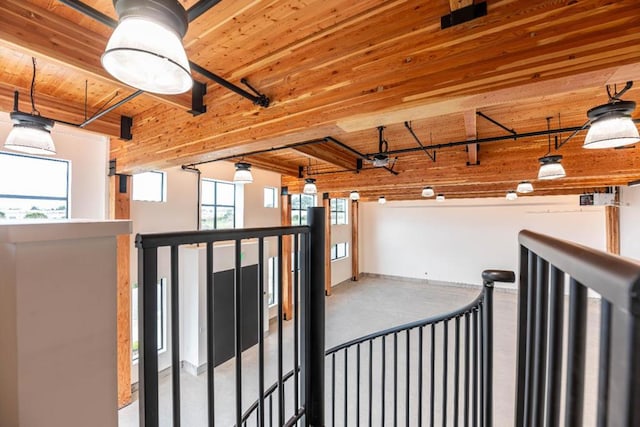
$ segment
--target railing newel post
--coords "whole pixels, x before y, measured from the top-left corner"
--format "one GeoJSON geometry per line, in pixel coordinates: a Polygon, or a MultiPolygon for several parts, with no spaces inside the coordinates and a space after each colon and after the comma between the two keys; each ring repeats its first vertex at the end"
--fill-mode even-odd
{"type": "Polygon", "coordinates": [[[305,336],[302,340],[304,347],[302,373],[304,383],[306,415],[305,420],[306,425],[310,427],[324,427],[324,400],[325,344],[325,272],[325,255],[324,251],[325,235],[325,218],[324,207],[313,207],[308,209],[307,215],[310,228],[309,259],[309,279],[303,288],[305,295],[303,295],[304,315],[302,319],[305,336]]]}

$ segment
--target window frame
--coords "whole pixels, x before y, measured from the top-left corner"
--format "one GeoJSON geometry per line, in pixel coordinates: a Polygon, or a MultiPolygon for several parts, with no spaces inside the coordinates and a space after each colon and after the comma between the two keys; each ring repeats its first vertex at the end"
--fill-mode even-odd
{"type": "Polygon", "coordinates": [[[331,225],[348,225],[348,204],[346,198],[335,198],[330,200],[330,217],[331,225]],[[339,222],[338,219],[339,213],[344,213],[344,222],[339,222]],[[341,203],[344,207],[344,210],[337,208],[341,203]]]}
{"type": "Polygon", "coordinates": [[[303,223],[302,219],[303,215],[302,216],[303,211],[306,215],[306,209],[302,209],[302,202],[303,198],[311,198],[312,202],[310,206],[316,206],[317,200],[315,195],[300,193],[302,194],[291,194],[291,225],[295,226],[300,225],[308,225],[308,219],[303,223]],[[294,208],[294,199],[295,197],[299,198],[298,208],[294,208]],[[297,211],[299,220],[296,223],[294,220],[295,215],[297,211]]]}
{"type": "Polygon", "coordinates": [[[167,199],[167,181],[166,172],[156,170],[152,170],[138,174],[134,174],[131,179],[132,179],[132,183],[133,189],[131,197],[133,201],[151,202],[162,203],[166,203],[167,199]],[[144,174],[157,174],[161,176],[159,194],[160,192],[160,196],[159,200],[153,199],[144,199],[135,197],[136,188],[135,181],[135,177],[144,174]]]}
{"type": "MultiPolygon", "coordinates": [[[[166,277],[158,278],[157,301],[157,306],[158,310],[157,317],[158,324],[157,333],[157,349],[158,353],[166,352],[167,348],[167,328],[168,316],[167,307],[168,303],[167,288],[168,281],[166,277]]],[[[132,293],[135,288],[137,294],[134,299],[132,295],[132,326],[139,321],[138,305],[137,302],[140,295],[138,292],[139,287],[137,283],[134,283],[132,287],[132,293]],[[135,321],[133,314],[135,309],[135,321]]],[[[134,348],[134,343],[139,342],[140,340],[140,331],[136,329],[138,341],[133,341],[133,330],[131,336],[131,359],[133,363],[137,363],[139,359],[139,349],[134,348]]]]}
{"type": "MultiPolygon", "coordinates": [[[[39,161],[58,162],[66,165],[65,190],[65,196],[37,196],[31,195],[9,194],[0,193],[0,199],[29,200],[37,200],[60,201],[65,203],[65,215],[63,219],[67,219],[70,218],[70,172],[71,162],[68,160],[56,158],[49,158],[24,154],[0,151],[0,156],[4,155],[9,156],[31,159],[39,161]]],[[[28,220],[30,219],[25,217],[24,219],[28,220]]],[[[0,218],[1,221],[4,218],[0,218]]]]}
{"type": "Polygon", "coordinates": [[[349,243],[347,242],[341,242],[331,246],[330,254],[331,262],[344,259],[349,257],[349,243]],[[344,250],[344,255],[339,257],[338,252],[338,248],[343,246],[344,250]]]}
{"type": "Polygon", "coordinates": [[[263,190],[264,202],[263,204],[264,208],[278,208],[278,193],[277,188],[273,187],[266,186],[263,190]],[[267,191],[271,191],[272,193],[272,206],[267,206],[267,191]]]}
{"type": "Polygon", "coordinates": [[[231,208],[233,211],[233,224],[231,229],[235,229],[237,224],[236,220],[237,204],[236,183],[224,181],[214,179],[202,178],[200,185],[201,187],[201,191],[203,191],[202,187],[205,182],[214,183],[214,204],[204,203],[202,197],[200,203],[200,229],[205,230],[211,229],[214,230],[218,229],[217,219],[217,214],[218,208],[231,208]],[[218,184],[231,185],[233,188],[233,205],[221,204],[217,203],[218,197],[218,184]],[[202,215],[204,207],[208,207],[213,208],[213,228],[204,228],[202,221],[203,215],[202,215]]]}

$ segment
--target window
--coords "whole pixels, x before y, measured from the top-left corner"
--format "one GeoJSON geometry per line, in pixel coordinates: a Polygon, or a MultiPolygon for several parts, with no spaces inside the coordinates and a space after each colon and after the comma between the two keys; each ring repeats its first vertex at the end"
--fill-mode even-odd
{"type": "Polygon", "coordinates": [[[235,228],[235,185],[232,183],[204,179],[202,180],[201,225],[201,229],[226,229],[235,228]]]}
{"type": "Polygon", "coordinates": [[[343,224],[347,224],[347,199],[341,198],[331,199],[330,203],[331,215],[331,224],[338,225],[343,224]]]}
{"type": "MultiPolygon", "coordinates": [[[[167,278],[162,278],[158,281],[157,298],[157,344],[158,352],[166,350],[167,309],[167,293],[166,295],[167,282],[167,278]]],[[[131,306],[132,320],[131,330],[132,348],[132,360],[136,361],[139,357],[139,344],[138,321],[138,284],[134,283],[132,290],[131,306]]]]}
{"type": "Polygon", "coordinates": [[[316,199],[314,195],[302,194],[293,194],[291,197],[291,202],[292,206],[291,213],[291,221],[292,225],[307,225],[307,208],[315,206],[316,202],[316,199]]]}
{"type": "Polygon", "coordinates": [[[142,173],[133,175],[133,192],[132,196],[133,200],[141,201],[164,202],[166,201],[165,174],[164,172],[156,171],[142,173]]]}
{"type": "Polygon", "coordinates": [[[348,243],[344,242],[345,243],[339,243],[335,245],[332,245],[331,250],[331,259],[332,261],[340,259],[345,258],[348,256],[348,243]]]}
{"type": "Polygon", "coordinates": [[[264,190],[264,207],[267,208],[277,208],[277,192],[276,188],[270,187],[265,187],[264,190]]]}
{"type": "Polygon", "coordinates": [[[0,220],[47,219],[63,219],[69,217],[69,180],[70,162],[63,160],[42,158],[10,153],[0,153],[0,220]]]}
{"type": "Polygon", "coordinates": [[[278,272],[278,257],[269,257],[268,260],[268,306],[272,306],[277,304],[278,300],[277,296],[278,272]]]}

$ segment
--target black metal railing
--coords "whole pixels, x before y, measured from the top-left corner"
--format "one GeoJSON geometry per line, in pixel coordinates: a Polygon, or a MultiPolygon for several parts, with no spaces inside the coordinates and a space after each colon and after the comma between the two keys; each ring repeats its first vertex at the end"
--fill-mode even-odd
{"type": "Polygon", "coordinates": [[[518,320],[517,369],[515,425],[521,427],[556,426],[582,426],[585,394],[585,360],[587,332],[588,290],[596,292],[601,296],[597,396],[594,403],[597,407],[596,422],[597,426],[640,426],[640,264],[629,260],[585,247],[528,231],[522,231],[519,236],[520,248],[520,275],[518,320]],[[564,327],[565,285],[568,281],[569,290],[568,305],[568,327],[564,327]],[[563,348],[567,348],[564,397],[562,392],[563,348]],[[564,423],[560,423],[560,413],[564,411],[564,423]]]}
{"type": "MultiPolygon", "coordinates": [[[[214,242],[233,241],[235,246],[235,263],[233,285],[233,308],[235,383],[235,414],[230,424],[238,426],[247,425],[248,417],[253,415],[256,425],[297,425],[324,426],[324,226],[325,216],[323,208],[309,208],[308,213],[309,226],[235,230],[220,230],[138,235],[135,242],[138,249],[139,291],[139,329],[140,333],[139,356],[139,414],[141,427],[155,427],[159,425],[159,395],[157,333],[158,326],[157,305],[158,249],[170,248],[171,323],[170,334],[172,369],[171,391],[172,403],[172,426],[181,426],[181,420],[179,307],[180,303],[179,247],[184,245],[205,244],[206,250],[207,419],[208,427],[216,424],[215,385],[215,369],[216,343],[213,307],[214,283],[214,242]],[[264,279],[264,255],[265,239],[277,239],[277,253],[281,255],[284,237],[292,240],[294,253],[292,281],[292,367],[300,367],[288,374],[284,373],[283,309],[282,298],[278,297],[277,338],[277,377],[274,385],[265,390],[265,368],[264,315],[266,308],[263,301],[264,279]],[[250,239],[257,240],[258,250],[257,263],[258,267],[256,295],[258,307],[257,378],[256,404],[243,408],[243,399],[247,400],[243,386],[243,314],[242,243],[250,239]],[[287,384],[291,392],[284,394],[287,384]]],[[[283,296],[282,257],[279,255],[278,295],[283,296]]]]}
{"type": "Polygon", "coordinates": [[[493,282],[514,282],[514,272],[494,270],[488,270],[483,273],[484,288],[476,299],[464,307],[446,314],[410,323],[364,336],[334,347],[326,351],[327,374],[329,387],[325,394],[328,398],[326,419],[329,426],[392,425],[419,426],[424,425],[455,425],[492,426],[493,292],[493,282]]]}

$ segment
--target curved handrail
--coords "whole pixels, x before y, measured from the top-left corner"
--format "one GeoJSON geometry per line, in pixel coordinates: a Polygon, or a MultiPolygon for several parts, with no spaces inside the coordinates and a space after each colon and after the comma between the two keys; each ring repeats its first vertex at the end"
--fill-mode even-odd
{"type": "Polygon", "coordinates": [[[472,311],[476,309],[483,301],[485,294],[485,286],[481,292],[470,304],[451,312],[408,323],[394,327],[385,330],[372,333],[343,343],[326,350],[325,357],[344,349],[359,344],[373,340],[380,337],[396,333],[450,320],[472,311]]]}

